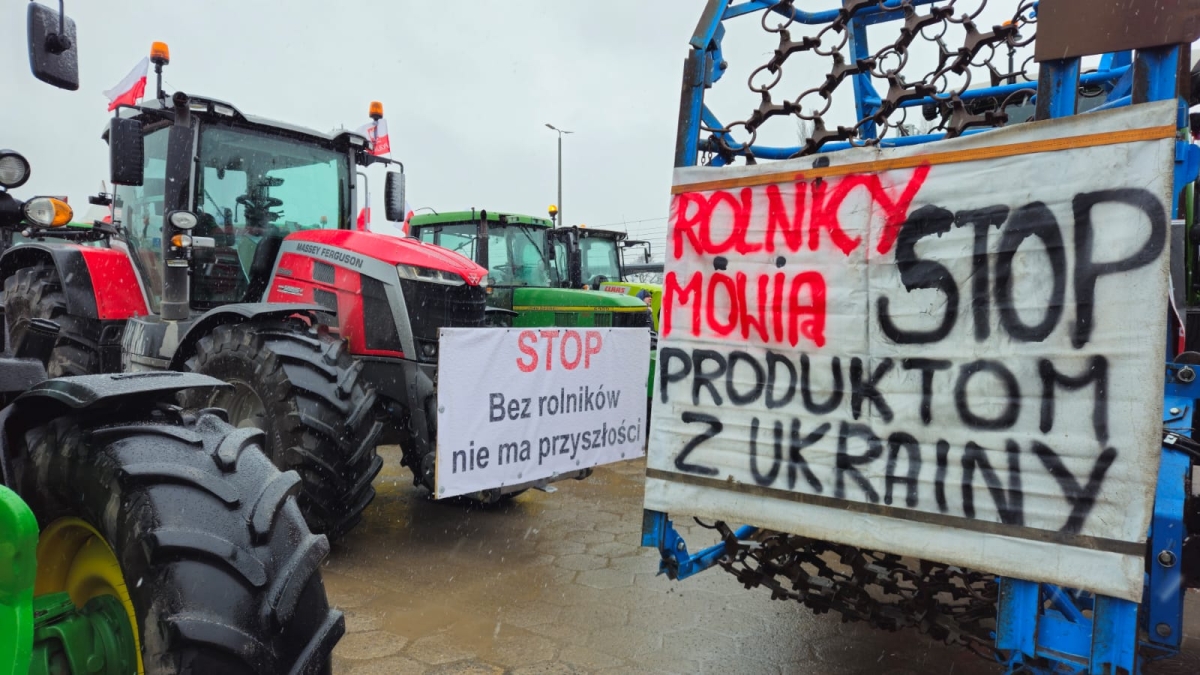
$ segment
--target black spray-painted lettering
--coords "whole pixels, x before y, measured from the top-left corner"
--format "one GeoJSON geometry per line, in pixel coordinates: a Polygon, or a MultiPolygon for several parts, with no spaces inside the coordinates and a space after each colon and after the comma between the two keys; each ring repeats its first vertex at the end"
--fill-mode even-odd
{"type": "Polygon", "coordinates": [[[1093,404],[1093,426],[1096,438],[1100,444],[1106,444],[1109,436],[1107,411],[1108,361],[1103,355],[1093,355],[1088,361],[1081,375],[1073,376],[1059,372],[1049,359],[1041,359],[1038,364],[1039,373],[1042,383],[1042,398],[1039,430],[1046,434],[1052,430],[1055,416],[1055,390],[1057,385],[1069,391],[1076,391],[1094,383],[1093,404]]]}
{"type": "Polygon", "coordinates": [[[878,384],[892,368],[895,362],[890,358],[885,358],[879,361],[869,378],[864,380],[864,363],[860,358],[854,357],[851,361],[850,371],[851,389],[851,403],[852,415],[855,420],[860,419],[862,404],[865,400],[869,400],[885,422],[891,421],[893,417],[893,411],[887,403],[879,389],[878,384]]]}
{"type": "Polygon", "coordinates": [[[724,427],[723,423],[717,418],[711,415],[690,411],[683,413],[681,418],[683,422],[689,424],[697,422],[706,424],[710,427],[705,431],[689,440],[682,449],[674,461],[675,466],[681,471],[700,475],[713,476],[719,473],[715,467],[690,463],[685,460],[699,445],[721,433],[724,427]]]}
{"type": "Polygon", "coordinates": [[[893,501],[893,488],[898,483],[904,484],[907,489],[905,500],[905,505],[910,508],[915,507],[918,502],[918,478],[921,467],[920,447],[917,439],[910,434],[903,432],[895,432],[889,436],[888,443],[889,449],[885,479],[885,488],[884,503],[890,505],[893,501]],[[902,448],[906,451],[908,472],[903,476],[897,475],[896,471],[899,454],[902,448]]]}
{"type": "Polygon", "coordinates": [[[1008,335],[1021,342],[1043,342],[1058,324],[1063,313],[1066,288],[1066,252],[1058,225],[1049,209],[1043,203],[1037,202],[1022,207],[1015,212],[1012,219],[1005,225],[1000,241],[996,267],[996,299],[1001,326],[1008,335]],[[1051,267],[1051,292],[1041,321],[1033,326],[1026,325],[1022,320],[1013,301],[1013,262],[1022,243],[1029,237],[1038,237],[1042,242],[1051,267]]]}
{"type": "Polygon", "coordinates": [[[1160,201],[1152,192],[1140,189],[1113,189],[1077,195],[1072,202],[1075,225],[1075,258],[1074,285],[1076,300],[1076,320],[1072,337],[1072,345],[1078,349],[1089,343],[1093,326],[1096,282],[1103,276],[1129,271],[1145,266],[1157,259],[1164,249],[1166,241],[1167,216],[1160,201]],[[1124,204],[1139,209],[1147,216],[1150,226],[1149,236],[1139,250],[1127,258],[1106,262],[1095,262],[1095,238],[1092,223],[1092,212],[1095,207],[1106,203],[1124,204]]]}
{"type": "Polygon", "coordinates": [[[845,477],[849,475],[863,492],[870,503],[879,503],[879,495],[869,481],[857,467],[871,463],[883,453],[883,444],[879,437],[865,424],[850,423],[843,421],[839,430],[836,465],[835,497],[841,499],[846,498],[845,477]],[[867,449],[864,453],[857,455],[850,454],[849,443],[852,438],[861,439],[866,442],[867,449]]]}
{"type": "Polygon", "coordinates": [[[990,292],[989,288],[988,227],[999,228],[1007,219],[1009,211],[1008,207],[1000,205],[978,209],[959,211],[955,216],[955,225],[961,227],[972,225],[975,229],[973,241],[972,266],[972,290],[971,305],[975,331],[976,342],[982,342],[990,336],[990,292]]]}
{"type": "Polygon", "coordinates": [[[902,359],[902,367],[906,370],[920,370],[922,374],[920,412],[922,423],[927,426],[932,422],[932,408],[933,376],[935,372],[949,369],[952,364],[949,360],[943,359],[913,358],[902,359]]]}
{"type": "Polygon", "coordinates": [[[968,442],[962,458],[962,497],[964,514],[970,517],[975,517],[973,476],[977,466],[996,505],[1003,524],[1024,525],[1019,446],[1011,440],[1006,445],[1008,464],[1008,489],[1004,488],[995,471],[991,465],[983,448],[973,442],[968,442]]]}
{"type": "MultiPolygon", "coordinates": [[[[1167,218],[1159,197],[1142,189],[1118,189],[1079,194],[1072,201],[1073,227],[1063,227],[1047,204],[1034,202],[1018,207],[999,205],[956,212],[930,204],[911,212],[898,233],[894,255],[900,286],[879,285],[870,301],[875,323],[868,328],[908,351],[871,358],[838,352],[834,341],[818,352],[666,347],[659,349],[658,397],[666,404],[671,394],[705,410],[676,413],[685,425],[698,424],[674,460],[677,470],[703,476],[719,476],[740,444],[745,468],[757,486],[822,494],[828,485],[832,497],[907,508],[923,508],[970,518],[990,518],[1015,527],[1026,524],[1025,495],[1032,471],[1045,471],[1053,479],[1070,514],[1053,526],[1074,534],[1083,529],[1119,451],[1110,445],[1108,398],[1111,355],[1036,353],[1031,361],[1015,362],[1005,344],[1041,344],[1059,335],[1078,351],[1092,342],[1098,289],[1107,293],[1114,277],[1155,263],[1165,251],[1167,218]],[[1038,430],[1047,435],[1069,421],[1055,418],[1064,399],[1080,405],[1091,399],[1093,439],[1081,437],[1069,456],[1058,454],[1046,439],[1030,438],[1032,413],[1021,409],[1039,393],[1038,430]],[[1096,230],[1107,208],[1131,208],[1150,222],[1119,254],[1104,249],[1096,230]],[[946,247],[935,242],[957,229],[970,236],[970,277],[943,259],[946,247]],[[941,426],[958,425],[980,433],[974,439],[926,437],[936,420],[941,426]],[[972,343],[966,350],[929,351],[929,347],[948,339],[972,343]],[[735,423],[722,420],[722,409],[751,410],[735,423]],[[978,352],[976,345],[1000,338],[997,351],[978,352]],[[721,453],[696,451],[719,436],[721,453]],[[900,297],[916,293],[915,306],[900,306],[900,297]],[[895,428],[896,419],[911,420],[914,428],[895,428]],[[897,393],[918,388],[921,395],[897,393]],[[1037,372],[1033,382],[1021,374],[1037,372]]],[[[491,403],[493,417],[517,415],[517,406],[497,396],[491,403]]]]}
{"type": "Polygon", "coordinates": [[[969,426],[979,429],[1008,429],[1016,423],[1020,410],[1020,389],[1016,378],[1008,368],[998,361],[988,360],[977,360],[961,367],[954,392],[955,405],[961,420],[969,426]],[[986,372],[995,375],[1002,388],[1005,407],[1002,413],[993,418],[984,417],[972,411],[969,403],[967,390],[971,379],[977,374],[986,372]]]}
{"type": "Polygon", "coordinates": [[[1035,454],[1058,483],[1072,509],[1071,513],[1065,525],[1061,528],[1063,532],[1076,533],[1081,531],[1084,522],[1093,507],[1106,473],[1118,455],[1117,451],[1110,447],[1101,452],[1094,463],[1086,485],[1081,486],[1076,476],[1067,469],[1058,454],[1046,445],[1035,441],[1032,445],[1035,454]]]}
{"type": "Polygon", "coordinates": [[[935,328],[923,331],[902,329],[895,325],[889,313],[889,297],[882,295],[878,298],[878,316],[882,331],[889,339],[898,344],[925,344],[939,342],[949,334],[957,320],[959,300],[958,287],[949,269],[937,262],[920,259],[916,253],[916,245],[919,240],[930,235],[940,236],[950,231],[955,218],[951,212],[943,208],[931,205],[922,207],[910,215],[901,228],[896,245],[896,264],[904,288],[909,292],[920,289],[936,289],[945,296],[945,310],[940,324],[935,328]]]}

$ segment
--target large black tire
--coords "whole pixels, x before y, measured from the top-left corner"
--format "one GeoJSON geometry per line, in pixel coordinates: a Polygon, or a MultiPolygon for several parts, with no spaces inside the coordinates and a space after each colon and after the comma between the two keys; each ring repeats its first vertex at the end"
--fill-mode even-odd
{"type": "Polygon", "coordinates": [[[292,494],[300,479],[292,472],[280,473],[260,451],[261,432],[231,428],[218,410],[192,415],[162,404],[154,410],[129,413],[119,409],[56,419],[25,433],[21,439],[22,495],[31,505],[43,528],[60,517],[80,518],[103,536],[118,560],[134,610],[145,673],[217,673],[225,675],[260,673],[329,673],[331,651],[344,632],[344,616],[329,607],[318,567],[330,548],[326,538],[309,532],[292,494]]]}
{"type": "Polygon", "coordinates": [[[4,280],[4,306],[9,344],[15,344],[22,338],[30,319],[47,319],[56,322],[60,328],[59,336],[45,364],[49,378],[100,373],[101,360],[95,340],[100,333],[100,322],[67,314],[66,300],[56,269],[45,263],[39,263],[35,266],[21,269],[4,280]]]}
{"type": "Polygon", "coordinates": [[[374,391],[360,377],[362,363],[352,358],[343,340],[296,319],[281,321],[259,321],[219,326],[199,340],[193,356],[185,362],[188,369],[233,384],[235,390],[188,394],[187,406],[224,408],[229,411],[232,423],[239,426],[256,426],[266,432],[266,452],[281,470],[296,470],[303,482],[298,501],[311,529],[334,540],[352,529],[376,494],[371,482],[383,466],[375,448],[383,426],[376,416],[374,391]]]}

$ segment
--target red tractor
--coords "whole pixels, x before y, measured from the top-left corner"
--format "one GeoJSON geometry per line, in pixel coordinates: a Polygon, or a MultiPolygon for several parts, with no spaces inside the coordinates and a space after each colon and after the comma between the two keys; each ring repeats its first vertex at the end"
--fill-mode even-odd
{"type": "MultiPolygon", "coordinates": [[[[280,469],[297,471],[302,479],[299,502],[312,528],[333,538],[351,529],[375,494],[371,484],[381,467],[376,445],[399,442],[417,483],[432,488],[436,426],[436,371],[439,327],[486,325],[487,272],[465,257],[424,243],[355,230],[356,168],[383,162],[400,168],[387,173],[385,195],[387,220],[403,220],[403,165],[370,153],[367,139],[351,131],[324,133],[246,115],[229,103],[177,93],[170,99],[160,90],[143,105],[119,107],[106,132],[114,193],[91,200],[112,205],[112,223],[96,222],[93,229],[31,228],[21,233],[30,241],[9,248],[0,259],[8,331],[18,341],[37,318],[57,322],[60,334],[42,356],[52,376],[98,372],[189,371],[210,375],[234,386],[184,403],[228,409],[232,423],[266,431],[266,451],[280,469]]],[[[160,81],[165,49],[153,55],[160,81]]]]}

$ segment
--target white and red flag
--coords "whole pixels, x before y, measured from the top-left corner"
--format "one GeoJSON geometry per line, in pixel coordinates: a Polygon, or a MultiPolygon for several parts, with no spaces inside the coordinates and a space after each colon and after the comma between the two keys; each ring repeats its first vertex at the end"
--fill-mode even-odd
{"type": "Polygon", "coordinates": [[[144,95],[147,82],[148,67],[150,62],[149,57],[144,57],[116,86],[103,92],[109,99],[108,111],[112,111],[120,105],[135,105],[144,95]]]}
{"type": "Polygon", "coordinates": [[[385,155],[390,153],[390,142],[386,120],[381,118],[377,121],[370,122],[357,129],[357,133],[366,136],[370,144],[369,152],[373,155],[380,156],[385,155]]]}

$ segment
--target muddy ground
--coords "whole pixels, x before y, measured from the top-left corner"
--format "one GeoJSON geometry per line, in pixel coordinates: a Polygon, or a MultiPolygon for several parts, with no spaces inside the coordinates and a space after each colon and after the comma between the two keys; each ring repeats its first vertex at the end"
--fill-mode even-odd
{"type": "MultiPolygon", "coordinates": [[[[331,603],[346,613],[347,633],[335,651],[335,674],[524,673],[879,673],[896,675],[1002,672],[999,668],[958,647],[943,646],[915,632],[884,633],[828,615],[817,616],[797,604],[772,600],[765,589],[744,590],[729,573],[714,569],[678,583],[656,575],[657,552],[639,547],[644,461],[632,461],[600,469],[588,480],[559,483],[556,493],[528,492],[506,505],[485,510],[426,500],[400,465],[397,448],[384,447],[385,467],[376,484],[378,495],[361,525],[334,548],[323,574],[331,603]]],[[[1160,675],[1200,672],[1200,597],[1190,598],[1184,658],[1149,670],[1160,675]]],[[[711,534],[695,526],[682,529],[690,543],[711,540],[711,534]]]]}

